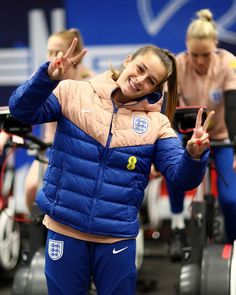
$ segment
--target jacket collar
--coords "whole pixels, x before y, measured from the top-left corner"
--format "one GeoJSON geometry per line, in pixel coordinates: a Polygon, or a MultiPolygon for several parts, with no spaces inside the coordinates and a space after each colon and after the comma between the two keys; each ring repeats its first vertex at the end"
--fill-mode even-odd
{"type": "MultiPolygon", "coordinates": [[[[112,93],[119,87],[116,82],[112,79],[112,74],[109,70],[93,78],[89,81],[92,87],[97,94],[101,97],[111,100],[112,96],[112,93]]],[[[163,102],[163,98],[159,99],[156,103],[150,103],[148,99],[144,97],[142,100],[132,101],[129,102],[122,105],[122,107],[125,107],[132,110],[139,111],[151,111],[160,112],[163,102]]]]}

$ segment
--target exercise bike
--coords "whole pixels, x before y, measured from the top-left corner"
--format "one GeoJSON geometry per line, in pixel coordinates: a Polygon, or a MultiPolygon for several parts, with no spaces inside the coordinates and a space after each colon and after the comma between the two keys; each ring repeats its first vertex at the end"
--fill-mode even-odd
{"type": "MultiPolygon", "coordinates": [[[[45,250],[46,232],[45,228],[42,224],[44,214],[40,211],[36,204],[33,204],[31,214],[31,222],[29,226],[29,233],[28,246],[25,250],[24,248],[22,254],[21,264],[15,274],[12,289],[12,295],[46,295],[47,293],[46,279],[44,274],[45,258],[45,250]]],[[[27,149],[35,152],[35,156],[38,161],[45,164],[47,163],[47,159],[44,155],[46,150],[50,145],[46,144],[38,138],[31,134],[26,134],[24,137],[24,142],[22,146],[27,149]]],[[[41,167],[43,173],[44,169],[45,168],[41,167]]]]}
{"type": "MultiPolygon", "coordinates": [[[[0,186],[0,265],[1,275],[9,277],[13,277],[18,265],[20,259],[21,247],[21,235],[22,229],[19,221],[21,218],[21,214],[16,211],[16,205],[13,188],[14,186],[14,151],[15,147],[7,145],[4,151],[4,155],[2,158],[0,186]]],[[[12,126],[12,120],[9,116],[9,112],[7,107],[0,107],[0,132],[4,131],[11,134],[12,133],[19,134],[31,131],[31,126],[24,124],[20,123],[16,126],[12,126]]]]}
{"type": "MultiPolygon", "coordinates": [[[[16,225],[27,223],[28,237],[27,243],[22,243],[22,238],[20,238],[20,231],[19,229],[18,239],[11,239],[11,246],[13,249],[17,248],[17,258],[13,261],[15,262],[14,267],[16,268],[13,282],[12,295],[47,295],[46,280],[44,274],[44,260],[45,230],[41,223],[43,216],[37,206],[33,206],[31,217],[27,219],[23,219],[17,222],[18,218],[11,204],[14,203],[14,195],[9,200],[9,204],[3,212],[8,213],[0,215],[0,223],[2,216],[7,216],[7,229],[14,226],[10,224],[18,224],[16,225]]],[[[11,138],[6,145],[8,149],[24,148],[40,162],[43,163],[48,163],[44,153],[50,145],[45,143],[39,138],[32,134],[32,130],[31,126],[23,123],[16,120],[10,115],[8,107],[3,107],[0,111],[1,130],[11,135],[11,138]]],[[[0,233],[4,230],[1,226],[0,233]]],[[[6,254],[5,253],[0,253],[0,259],[2,254],[6,254]]]]}
{"type": "MultiPolygon", "coordinates": [[[[224,228],[224,220],[218,203],[211,191],[211,165],[209,163],[204,182],[200,187],[196,198],[192,201],[191,210],[191,220],[190,247],[183,249],[183,264],[181,268],[179,280],[178,293],[182,295],[236,295],[236,241],[233,246],[226,243],[224,228]],[[202,187],[205,183],[204,198],[203,197],[202,187]]],[[[199,107],[177,108],[175,119],[175,124],[176,130],[187,137],[191,134],[199,107]]],[[[235,143],[229,142],[224,143],[218,142],[211,142],[210,147],[235,147],[235,143]]]]}

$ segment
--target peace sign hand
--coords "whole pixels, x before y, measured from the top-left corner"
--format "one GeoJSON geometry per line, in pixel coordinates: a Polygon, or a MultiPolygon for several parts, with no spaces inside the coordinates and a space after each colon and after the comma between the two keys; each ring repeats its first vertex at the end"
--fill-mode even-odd
{"type": "Polygon", "coordinates": [[[198,112],[195,127],[193,130],[193,134],[191,138],[187,143],[186,149],[192,158],[199,159],[204,151],[209,145],[209,136],[207,132],[206,132],[210,123],[215,112],[211,111],[208,115],[203,125],[202,124],[202,118],[203,110],[201,107],[198,112]]]}
{"type": "Polygon", "coordinates": [[[80,62],[81,60],[87,52],[87,49],[83,49],[79,54],[73,56],[78,40],[77,38],[74,38],[69,48],[65,54],[63,56],[63,52],[59,52],[57,56],[49,65],[48,70],[48,74],[51,80],[62,80],[65,74],[70,68],[71,67],[80,62]]]}

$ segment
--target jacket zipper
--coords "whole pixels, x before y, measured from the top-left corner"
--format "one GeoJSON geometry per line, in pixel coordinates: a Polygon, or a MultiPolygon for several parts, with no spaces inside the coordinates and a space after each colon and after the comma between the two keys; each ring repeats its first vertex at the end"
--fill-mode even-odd
{"type": "Polygon", "coordinates": [[[93,200],[92,208],[89,220],[88,233],[90,230],[91,224],[94,216],[97,200],[97,194],[99,191],[101,187],[102,181],[102,179],[104,171],[103,167],[108,153],[110,144],[112,137],[112,132],[111,132],[113,124],[113,120],[114,116],[117,112],[119,107],[116,107],[112,99],[113,105],[113,111],[110,125],[109,132],[106,144],[103,152],[102,159],[101,164],[100,162],[99,174],[96,188],[95,189],[95,197],[93,200]]]}

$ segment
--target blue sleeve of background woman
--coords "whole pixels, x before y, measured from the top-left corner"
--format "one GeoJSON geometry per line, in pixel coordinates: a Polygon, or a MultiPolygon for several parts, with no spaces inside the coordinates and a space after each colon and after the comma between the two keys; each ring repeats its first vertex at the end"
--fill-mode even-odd
{"type": "Polygon", "coordinates": [[[10,112],[14,118],[29,124],[38,124],[52,121],[56,121],[61,113],[61,108],[59,103],[55,95],[51,93],[60,81],[55,81],[50,79],[47,73],[48,63],[46,63],[39,68],[39,69],[30,79],[25,82],[14,91],[11,96],[9,100],[9,106],[10,112]]]}
{"type": "Polygon", "coordinates": [[[192,159],[188,153],[181,145],[180,141],[176,138],[167,138],[165,139],[161,139],[156,142],[155,157],[154,162],[156,167],[163,175],[169,183],[173,183],[175,187],[186,191],[190,190],[198,186],[201,182],[204,176],[206,169],[209,156],[209,150],[207,149],[202,155],[201,160],[196,160],[192,159]]]}

